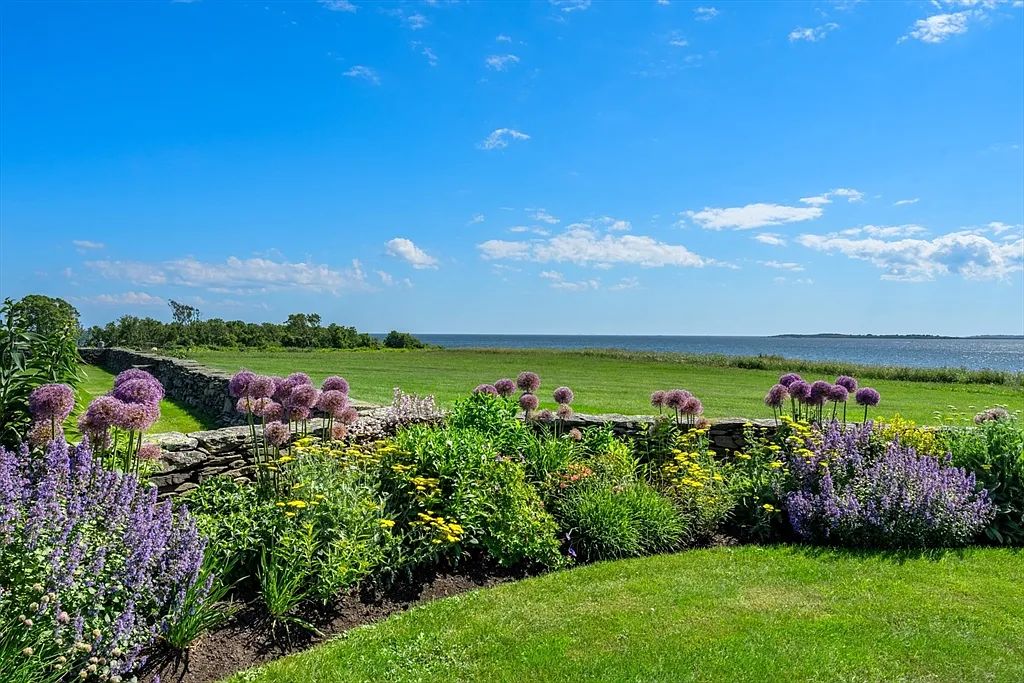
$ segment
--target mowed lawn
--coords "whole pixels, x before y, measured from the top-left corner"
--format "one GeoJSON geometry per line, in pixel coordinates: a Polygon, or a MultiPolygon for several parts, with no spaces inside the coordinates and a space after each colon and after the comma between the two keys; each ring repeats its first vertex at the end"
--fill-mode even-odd
{"type": "Polygon", "coordinates": [[[1024,682],[1024,554],[1020,551],[978,548],[930,555],[843,552],[802,547],[745,547],[695,551],[587,566],[430,603],[375,625],[354,629],[338,640],[230,678],[231,683],[445,682],[696,681],[729,682],[854,681],[1024,682]]]}
{"type": "MultiPolygon", "coordinates": [[[[542,406],[554,407],[550,392],[564,384],[575,391],[574,408],[579,412],[596,413],[650,414],[649,394],[656,389],[686,388],[702,399],[708,417],[771,417],[771,410],[763,405],[763,396],[779,377],[777,372],[588,356],[569,352],[542,350],[516,350],[501,354],[490,351],[452,349],[401,352],[331,351],[292,352],[226,351],[197,351],[190,355],[206,365],[233,373],[243,367],[262,374],[286,375],[299,370],[308,373],[317,381],[331,375],[342,375],[351,382],[353,397],[374,402],[390,403],[394,386],[416,394],[433,394],[444,405],[470,392],[478,384],[516,375],[525,369],[540,374],[542,406]]],[[[883,402],[873,414],[888,416],[898,413],[921,423],[936,423],[935,410],[949,412],[949,406],[971,414],[985,407],[1002,404],[1011,410],[1024,409],[1024,390],[1006,386],[867,380],[862,383],[880,390],[883,402]]],[[[864,415],[854,405],[852,416],[864,415]]],[[[809,380],[836,378],[805,376],[809,380]]]]}
{"type": "MultiPolygon", "coordinates": [[[[157,433],[174,431],[181,432],[191,432],[214,428],[213,423],[198,416],[189,408],[184,407],[175,402],[165,399],[160,404],[161,416],[157,423],[148,432],[157,433]]],[[[82,365],[82,370],[86,373],[86,378],[78,387],[80,397],[78,409],[84,410],[88,403],[97,397],[105,394],[112,389],[115,376],[102,368],[90,365],[82,365]]]]}

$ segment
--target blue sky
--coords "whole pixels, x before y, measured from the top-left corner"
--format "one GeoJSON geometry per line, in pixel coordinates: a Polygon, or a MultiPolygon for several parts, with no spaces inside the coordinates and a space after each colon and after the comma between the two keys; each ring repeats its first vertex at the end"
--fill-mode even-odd
{"type": "Polygon", "coordinates": [[[4,297],[39,292],[72,300],[90,325],[128,313],[168,319],[168,298],[198,305],[204,316],[277,321],[298,310],[369,331],[608,334],[767,334],[795,332],[982,334],[1024,332],[1024,10],[1013,0],[910,2],[492,2],[203,2],[0,3],[0,288],[4,297]]]}

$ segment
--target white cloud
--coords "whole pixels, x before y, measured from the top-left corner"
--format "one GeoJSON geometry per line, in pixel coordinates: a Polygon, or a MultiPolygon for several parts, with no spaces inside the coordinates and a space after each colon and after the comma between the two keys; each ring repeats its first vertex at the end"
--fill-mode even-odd
{"type": "Polygon", "coordinates": [[[1019,224],[1014,226],[997,221],[995,222],[990,222],[986,227],[992,231],[994,235],[999,235],[1005,232],[1013,230],[1019,230],[1024,228],[1024,225],[1019,224]]]}
{"type": "Polygon", "coordinates": [[[760,242],[776,246],[786,246],[786,241],[778,233],[760,233],[753,238],[760,242]]]}
{"type": "Polygon", "coordinates": [[[102,294],[86,297],[72,297],[73,301],[77,302],[108,305],[164,306],[165,302],[162,298],[143,292],[138,292],[131,291],[121,294],[102,294]]]}
{"type": "Polygon", "coordinates": [[[853,228],[841,231],[841,235],[853,236],[864,234],[873,237],[881,238],[906,237],[927,233],[928,231],[923,227],[911,224],[888,226],[882,226],[866,225],[861,227],[853,228]]]}
{"type": "Polygon", "coordinates": [[[509,36],[503,34],[500,34],[494,39],[498,42],[510,42],[511,44],[512,40],[509,36]]]}
{"type": "Polygon", "coordinates": [[[763,265],[770,268],[797,271],[803,271],[804,267],[798,263],[792,262],[780,262],[772,260],[774,261],[758,262],[763,265]]]}
{"type": "Polygon", "coordinates": [[[707,21],[712,19],[719,15],[720,11],[714,7],[700,6],[694,9],[695,17],[698,20],[703,21],[707,21]]]}
{"type": "Polygon", "coordinates": [[[607,230],[616,232],[629,231],[633,228],[629,221],[615,219],[607,216],[603,216],[598,220],[604,225],[607,230]]]}
{"type": "Polygon", "coordinates": [[[380,278],[382,282],[385,286],[389,286],[393,285],[393,276],[385,271],[377,270],[373,272],[375,272],[380,278]]]}
{"type": "Polygon", "coordinates": [[[405,17],[404,16],[403,21],[410,29],[415,30],[421,29],[430,24],[429,19],[418,13],[416,13],[405,17]]]}
{"type": "Polygon", "coordinates": [[[479,223],[484,222],[485,216],[481,214],[475,214],[469,222],[469,224],[475,224],[479,223]]]}
{"type": "Polygon", "coordinates": [[[542,263],[572,262],[581,265],[590,265],[626,263],[649,267],[660,267],[670,265],[682,267],[700,267],[714,263],[691,252],[684,246],[664,243],[647,236],[625,235],[620,236],[606,235],[600,236],[591,230],[581,227],[571,227],[564,232],[548,239],[529,242],[513,242],[498,240],[491,240],[478,245],[483,257],[492,260],[502,259],[527,260],[542,263]]]}
{"type": "Polygon", "coordinates": [[[919,198],[913,198],[911,199],[904,199],[894,202],[893,206],[900,206],[912,204],[919,202],[919,198]]]}
{"type": "Polygon", "coordinates": [[[958,12],[954,13],[933,15],[915,22],[912,30],[897,42],[901,42],[912,37],[926,43],[936,44],[943,42],[954,36],[966,33],[968,29],[969,12],[958,12]]]}
{"type": "Polygon", "coordinates": [[[552,282],[550,286],[556,289],[562,289],[572,291],[582,291],[590,289],[599,289],[600,280],[595,279],[575,282],[563,281],[552,282]]]}
{"type": "Polygon", "coordinates": [[[386,254],[403,259],[417,269],[437,269],[438,260],[425,252],[414,244],[411,240],[404,238],[397,237],[390,240],[386,243],[387,250],[386,254]]]}
{"type": "Polygon", "coordinates": [[[864,193],[855,189],[845,188],[837,188],[816,196],[801,198],[799,201],[806,204],[816,206],[826,205],[832,203],[831,196],[845,197],[850,203],[863,201],[864,193]]]}
{"type": "Polygon", "coordinates": [[[638,278],[634,277],[623,277],[619,283],[609,288],[612,291],[620,291],[638,288],[640,284],[638,278]]]}
{"type": "Polygon", "coordinates": [[[663,5],[668,5],[670,4],[670,0],[656,0],[656,4],[663,5]]]}
{"type": "Polygon", "coordinates": [[[502,71],[506,70],[508,65],[517,63],[521,60],[516,55],[510,54],[504,55],[492,55],[486,58],[485,63],[487,67],[495,70],[502,71]]]}
{"type": "Polygon", "coordinates": [[[773,281],[780,284],[786,283],[790,283],[800,285],[809,285],[813,284],[813,280],[808,278],[808,279],[801,278],[790,280],[790,278],[783,276],[773,278],[773,281]]]}
{"type": "Polygon", "coordinates": [[[718,208],[705,207],[701,212],[688,211],[684,214],[703,228],[717,230],[728,228],[742,230],[816,219],[824,213],[818,206],[804,207],[794,207],[774,204],[758,203],[742,207],[718,208]]]}
{"type": "Polygon", "coordinates": [[[91,250],[100,250],[105,248],[105,243],[97,242],[86,240],[73,240],[72,243],[76,248],[79,253],[85,253],[91,250]]]}
{"type": "Polygon", "coordinates": [[[585,10],[590,6],[592,0],[549,0],[550,4],[559,8],[563,12],[570,12],[580,10],[580,11],[585,10]]]}
{"type": "Polygon", "coordinates": [[[684,47],[688,45],[688,41],[682,38],[678,31],[673,31],[669,39],[669,44],[673,46],[680,47],[684,47]]]}
{"type": "Polygon", "coordinates": [[[344,76],[364,79],[376,85],[380,85],[380,80],[375,70],[369,67],[358,65],[351,68],[343,74],[344,76]]]}
{"type": "Polygon", "coordinates": [[[830,22],[814,28],[806,28],[798,27],[792,31],[788,35],[790,42],[794,42],[800,40],[805,40],[811,42],[816,42],[823,39],[832,31],[838,28],[838,23],[830,22]]]}
{"type": "Polygon", "coordinates": [[[431,48],[427,47],[422,50],[422,54],[427,58],[430,66],[437,66],[437,57],[431,48]]]}
{"type": "Polygon", "coordinates": [[[529,135],[510,128],[502,128],[494,131],[484,140],[477,144],[477,148],[484,150],[488,150],[504,148],[508,146],[508,141],[506,137],[513,140],[525,140],[530,139],[529,135]]]}
{"type": "Polygon", "coordinates": [[[874,237],[853,239],[831,235],[801,235],[797,241],[805,247],[828,253],[837,252],[854,259],[865,260],[884,270],[882,280],[927,281],[943,275],[958,274],[965,278],[974,280],[1005,279],[1009,274],[1024,269],[1024,239],[1004,244],[996,243],[981,235],[960,231],[929,240],[910,238],[888,241],[874,237]]]}
{"type": "Polygon", "coordinates": [[[535,220],[541,221],[550,224],[556,224],[560,222],[560,220],[549,214],[545,211],[546,210],[542,208],[537,210],[532,216],[535,220]]]}
{"type": "Polygon", "coordinates": [[[320,0],[320,4],[324,6],[329,10],[333,11],[354,12],[358,11],[358,7],[347,0],[320,0]]]}
{"type": "Polygon", "coordinates": [[[539,276],[542,278],[558,281],[564,280],[564,276],[560,272],[551,270],[553,271],[542,271],[539,276]]]}

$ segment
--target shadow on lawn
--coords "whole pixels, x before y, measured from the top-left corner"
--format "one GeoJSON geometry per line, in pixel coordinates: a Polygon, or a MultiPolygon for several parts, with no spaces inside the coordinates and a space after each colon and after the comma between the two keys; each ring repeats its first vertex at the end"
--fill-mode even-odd
{"type": "MultiPolygon", "coordinates": [[[[768,546],[795,556],[801,556],[820,561],[839,561],[859,560],[882,561],[900,566],[910,561],[925,560],[937,562],[950,558],[962,559],[971,554],[976,548],[992,546],[971,546],[959,548],[919,549],[866,549],[794,544],[792,545],[768,546]]],[[[1024,559],[1024,548],[1004,547],[1003,549],[1024,559]]]]}

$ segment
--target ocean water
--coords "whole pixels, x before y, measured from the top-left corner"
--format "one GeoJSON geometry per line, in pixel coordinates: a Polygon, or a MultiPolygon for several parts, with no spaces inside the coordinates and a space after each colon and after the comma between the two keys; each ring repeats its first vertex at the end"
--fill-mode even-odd
{"type": "Polygon", "coordinates": [[[715,336],[624,336],[419,334],[415,335],[426,343],[452,348],[480,347],[487,348],[547,348],[556,349],[617,348],[642,351],[725,354],[732,356],[774,355],[805,360],[829,360],[864,364],[921,367],[965,367],[971,369],[994,369],[1008,371],[1024,371],[1024,339],[910,339],[735,337],[715,336]]]}

